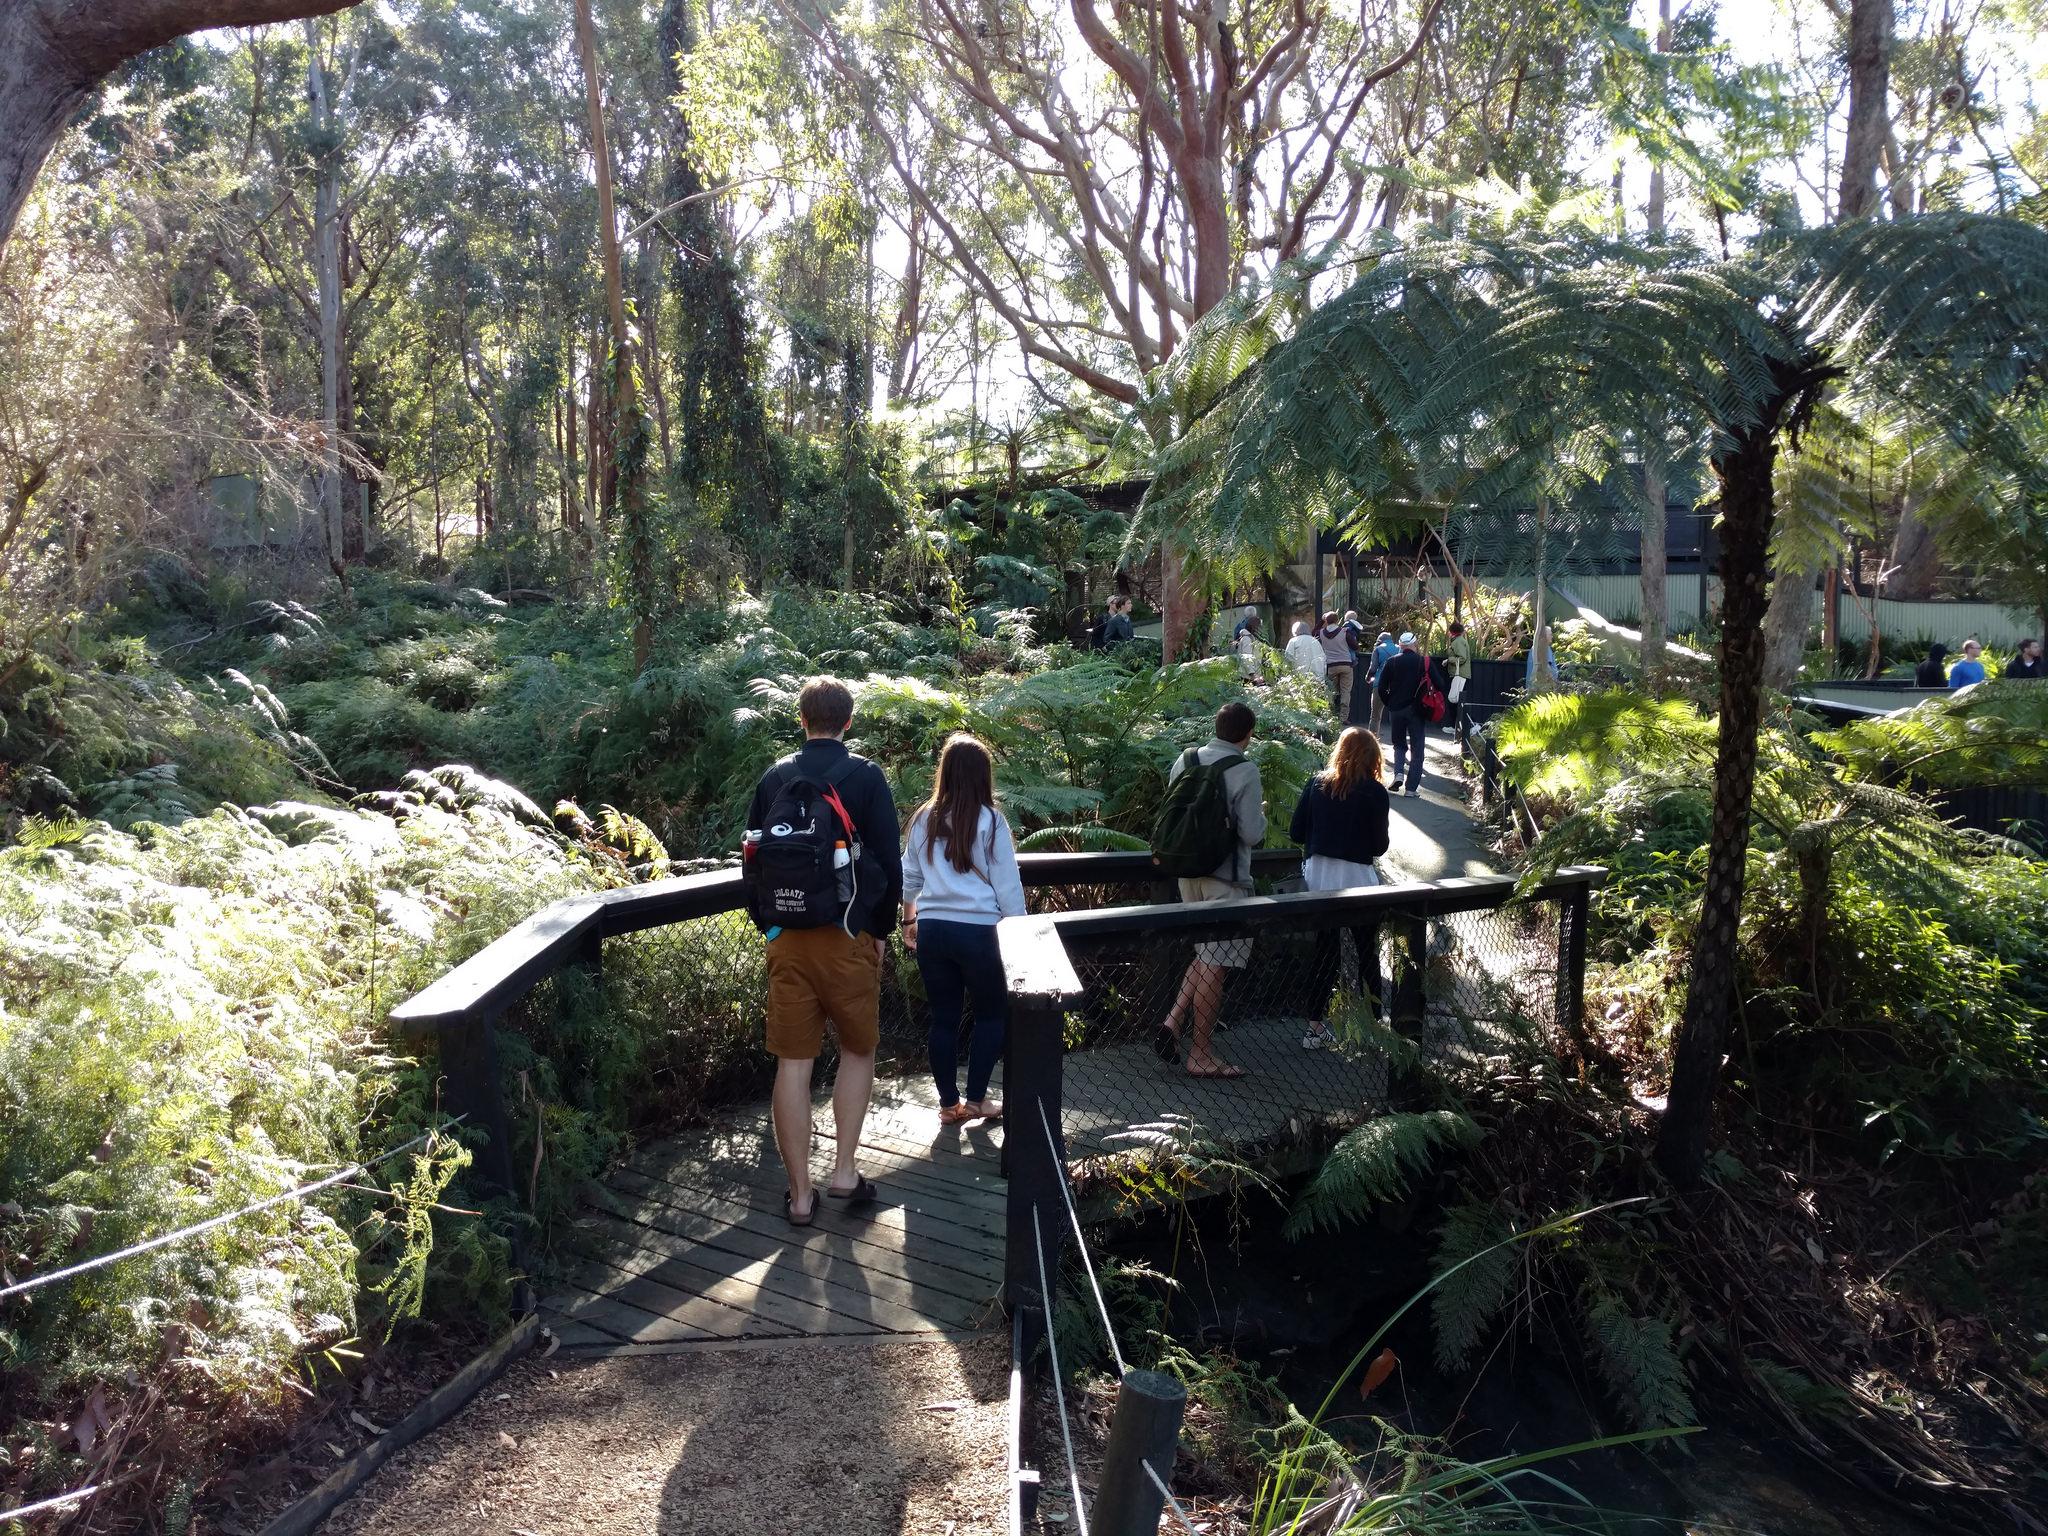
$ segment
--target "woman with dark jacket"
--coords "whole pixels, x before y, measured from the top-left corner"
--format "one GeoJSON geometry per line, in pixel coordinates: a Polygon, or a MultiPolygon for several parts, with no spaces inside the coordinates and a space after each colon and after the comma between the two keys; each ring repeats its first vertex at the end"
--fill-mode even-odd
{"type": "MultiPolygon", "coordinates": [[[[1303,872],[1309,890],[1334,891],[1380,884],[1375,861],[1389,849],[1390,796],[1383,781],[1384,759],[1378,739],[1367,728],[1352,726],[1341,732],[1325,768],[1306,783],[1291,822],[1290,838],[1305,849],[1303,872]]],[[[1305,1049],[1323,1048],[1338,1043],[1327,1021],[1329,1005],[1339,985],[1341,966],[1341,930],[1333,928],[1318,932],[1314,966],[1320,1006],[1301,1043],[1305,1049]]],[[[1382,996],[1378,925],[1368,924],[1352,930],[1362,979],[1377,1013],[1382,996]]]]}
{"type": "Polygon", "coordinates": [[[1926,659],[1917,666],[1915,677],[1916,685],[1923,688],[1944,688],[1948,687],[1945,660],[1948,653],[1945,643],[1935,642],[1930,647],[1926,659]]]}

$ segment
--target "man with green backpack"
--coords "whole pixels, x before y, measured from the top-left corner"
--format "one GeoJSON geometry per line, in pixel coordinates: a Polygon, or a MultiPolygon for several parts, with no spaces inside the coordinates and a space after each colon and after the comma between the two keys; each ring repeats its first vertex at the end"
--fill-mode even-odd
{"type": "MultiPolygon", "coordinates": [[[[1259,767],[1246,755],[1257,720],[1252,709],[1235,700],[1218,710],[1213,740],[1183,753],[1170,770],[1167,793],[1154,828],[1153,859],[1163,872],[1176,877],[1182,902],[1208,902],[1250,896],[1252,887],[1250,852],[1265,838],[1266,821],[1259,767]]],[[[1219,1059],[1212,1051],[1212,1037],[1227,972],[1245,967],[1253,945],[1247,936],[1199,943],[1171,1010],[1154,1031],[1154,1047],[1164,1062],[1177,1060],[1186,1041],[1185,1070],[1192,1076],[1210,1078],[1242,1077],[1243,1069],[1219,1059]]]]}

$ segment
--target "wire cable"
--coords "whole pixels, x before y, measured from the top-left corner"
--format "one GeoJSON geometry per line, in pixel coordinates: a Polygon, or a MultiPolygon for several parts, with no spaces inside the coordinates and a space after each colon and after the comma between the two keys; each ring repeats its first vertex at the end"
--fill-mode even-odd
{"type": "Polygon", "coordinates": [[[0,1528],[32,1515],[49,1513],[89,1499],[100,1491],[100,1485],[91,1485],[10,1510],[0,1512],[0,1528]]]}
{"type": "Polygon", "coordinates": [[[1049,1158],[1053,1161],[1059,1184],[1081,1256],[1102,1321],[1107,1339],[1121,1377],[1128,1369],[1120,1348],[1114,1325],[1096,1274],[1065,1169],[1057,1155],[1057,1144],[1042,1099],[1035,1104],[1045,1130],[1049,1158]]]}
{"type": "Polygon", "coordinates": [[[0,1301],[134,1257],[157,1250],[229,1224],[244,1217],[278,1205],[297,1200],[346,1181],[417,1146],[467,1119],[465,1114],[425,1132],[365,1163],[356,1163],[323,1178],[129,1247],[103,1254],[68,1267],[31,1277],[0,1290],[0,1301]]]}
{"type": "Polygon", "coordinates": [[[1140,1464],[1174,1514],[1189,1531],[1201,1536],[1200,1530],[1195,1526],[1190,1517],[1171,1492],[1166,1482],[1148,1460],[1141,1459],[1140,1464]]]}
{"type": "Polygon", "coordinates": [[[1037,1264],[1041,1282],[1041,1299],[1045,1307],[1045,1330],[1055,1389],[1055,1398],[1070,1477],[1074,1516],[1079,1536],[1087,1536],[1088,1530],[1079,1476],[1065,1399],[1063,1378],[1060,1371],[1051,1305],[1052,1295],[1047,1274],[1042,1232],[1037,1206],[1033,1204],[1032,1215],[1037,1264]]]}

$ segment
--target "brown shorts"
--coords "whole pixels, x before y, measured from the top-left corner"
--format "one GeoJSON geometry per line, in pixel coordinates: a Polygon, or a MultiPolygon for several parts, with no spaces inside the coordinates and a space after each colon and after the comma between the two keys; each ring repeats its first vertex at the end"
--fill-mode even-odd
{"type": "Polygon", "coordinates": [[[766,1045],[777,1058],[797,1060],[814,1059],[821,1051],[827,1018],[834,1026],[840,1051],[854,1055],[872,1055],[878,1047],[880,963],[873,938],[864,933],[852,938],[837,926],[781,931],[766,947],[768,987],[766,1045]]]}

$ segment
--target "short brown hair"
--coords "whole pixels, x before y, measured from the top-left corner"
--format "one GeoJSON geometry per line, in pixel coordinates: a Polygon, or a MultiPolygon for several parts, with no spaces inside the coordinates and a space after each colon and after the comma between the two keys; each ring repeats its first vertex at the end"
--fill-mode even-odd
{"type": "Polygon", "coordinates": [[[811,678],[804,684],[798,699],[800,718],[807,731],[835,735],[843,733],[851,721],[854,703],[852,693],[845,684],[834,678],[820,676],[811,678]]]}
{"type": "Polygon", "coordinates": [[[1217,713],[1214,726],[1216,737],[1224,742],[1239,743],[1248,740],[1255,728],[1256,718],[1254,711],[1242,701],[1232,701],[1222,706],[1217,713]]]}

